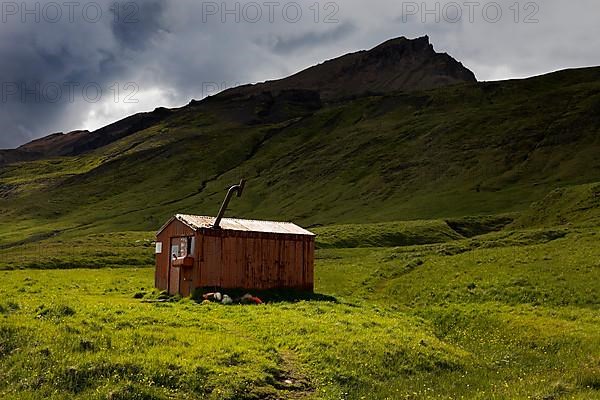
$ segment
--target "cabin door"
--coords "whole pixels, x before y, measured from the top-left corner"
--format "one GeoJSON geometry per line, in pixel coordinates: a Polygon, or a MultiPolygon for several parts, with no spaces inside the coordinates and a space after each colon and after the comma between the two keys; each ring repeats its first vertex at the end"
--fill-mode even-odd
{"type": "Polygon", "coordinates": [[[179,257],[181,252],[180,245],[181,247],[181,242],[180,238],[172,238],[170,244],[169,267],[169,283],[168,290],[169,294],[174,295],[180,293],[180,268],[173,266],[173,262],[175,257],[179,257]]]}

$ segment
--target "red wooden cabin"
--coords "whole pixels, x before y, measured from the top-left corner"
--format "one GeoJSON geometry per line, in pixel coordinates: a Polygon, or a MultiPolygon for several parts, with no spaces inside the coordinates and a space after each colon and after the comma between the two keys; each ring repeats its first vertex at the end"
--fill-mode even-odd
{"type": "Polygon", "coordinates": [[[217,289],[245,289],[250,290],[283,289],[313,291],[315,235],[308,231],[292,223],[195,216],[178,214],[171,219],[157,232],[155,286],[172,294],[190,295],[196,288],[217,289]]]}

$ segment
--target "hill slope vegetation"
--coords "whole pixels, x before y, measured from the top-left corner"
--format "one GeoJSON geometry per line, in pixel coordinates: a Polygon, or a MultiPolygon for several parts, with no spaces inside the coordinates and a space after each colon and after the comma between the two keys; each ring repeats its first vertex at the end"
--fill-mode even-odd
{"type": "Polygon", "coordinates": [[[76,150],[68,146],[57,156],[39,143],[32,147],[46,149],[41,158],[17,162],[11,152],[4,155],[13,161],[0,167],[0,244],[7,245],[75,230],[85,232],[154,230],[175,212],[215,215],[226,188],[243,176],[249,180],[243,199],[231,203],[230,216],[292,220],[306,226],[442,218],[524,211],[556,188],[600,181],[599,137],[600,119],[600,67],[560,72],[523,80],[478,83],[468,82],[426,90],[365,94],[331,100],[310,89],[294,88],[241,93],[227,92],[176,110],[159,110],[145,116],[136,116],[106,128],[112,139],[98,148],[93,140],[76,150]]]}

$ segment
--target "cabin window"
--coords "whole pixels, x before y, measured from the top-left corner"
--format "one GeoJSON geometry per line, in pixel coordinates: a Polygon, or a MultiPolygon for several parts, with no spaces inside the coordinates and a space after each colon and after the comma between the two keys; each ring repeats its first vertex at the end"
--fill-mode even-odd
{"type": "Polygon", "coordinates": [[[162,242],[156,242],[155,249],[155,254],[161,254],[162,252],[162,242]]]}
{"type": "Polygon", "coordinates": [[[194,237],[181,237],[179,238],[173,238],[171,245],[171,256],[178,258],[189,256],[193,256],[193,253],[195,249],[195,241],[194,237]]]}
{"type": "Polygon", "coordinates": [[[177,243],[172,243],[171,246],[171,251],[170,253],[172,258],[176,258],[179,257],[179,244],[177,243]]]}

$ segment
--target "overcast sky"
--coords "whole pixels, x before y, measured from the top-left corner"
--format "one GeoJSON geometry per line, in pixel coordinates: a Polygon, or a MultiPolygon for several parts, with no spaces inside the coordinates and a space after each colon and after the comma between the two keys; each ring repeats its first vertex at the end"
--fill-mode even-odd
{"type": "Polygon", "coordinates": [[[92,130],[139,111],[149,111],[159,106],[174,107],[234,85],[283,77],[316,63],[350,52],[373,47],[386,40],[398,36],[416,37],[428,34],[437,51],[449,53],[473,71],[480,81],[532,76],[564,68],[600,65],[600,3],[596,0],[548,0],[537,2],[502,0],[496,2],[428,1],[425,8],[421,2],[404,2],[397,0],[340,0],[336,2],[309,0],[295,2],[270,0],[251,2],[183,0],[89,1],[60,1],[54,2],[1,2],[0,39],[0,148],[14,147],[32,139],[55,132],[82,129],[92,130]]]}

